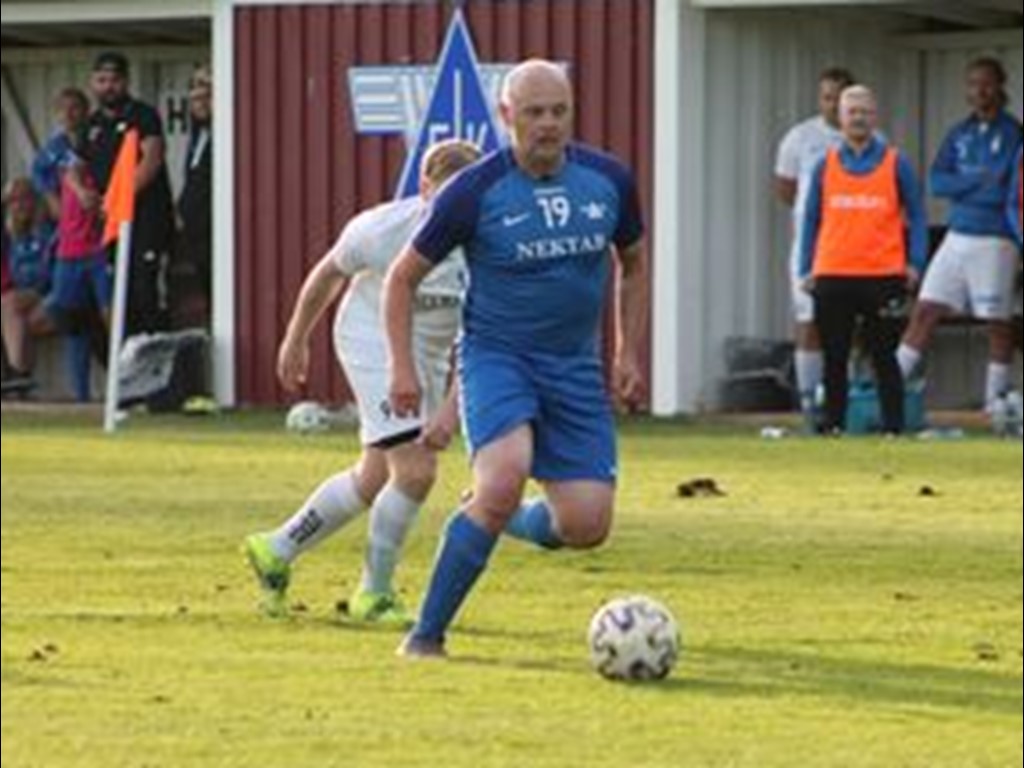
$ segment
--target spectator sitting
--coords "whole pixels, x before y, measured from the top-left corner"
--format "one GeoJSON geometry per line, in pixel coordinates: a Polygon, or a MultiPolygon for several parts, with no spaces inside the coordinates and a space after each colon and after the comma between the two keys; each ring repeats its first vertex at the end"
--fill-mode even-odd
{"type": "Polygon", "coordinates": [[[53,228],[42,215],[31,181],[27,178],[16,178],[10,182],[4,191],[4,283],[2,297],[2,320],[3,338],[9,366],[9,385],[18,382],[25,387],[30,387],[35,360],[32,333],[47,330],[41,299],[49,289],[52,251],[54,240],[53,228]]]}

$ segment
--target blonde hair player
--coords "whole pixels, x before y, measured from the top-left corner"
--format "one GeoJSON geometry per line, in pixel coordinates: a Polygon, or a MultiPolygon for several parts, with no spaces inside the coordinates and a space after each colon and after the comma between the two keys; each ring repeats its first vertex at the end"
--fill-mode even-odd
{"type": "Polygon", "coordinates": [[[273,531],[249,535],[243,548],[263,590],[263,609],[271,617],[287,614],[286,598],[292,563],[370,507],[369,537],[362,583],[348,604],[352,619],[398,626],[407,626],[411,619],[391,584],[402,547],[419,509],[435,482],[437,465],[435,452],[448,446],[457,422],[455,398],[446,396],[451,348],[459,328],[465,280],[464,260],[456,254],[431,274],[416,294],[413,326],[415,364],[426,394],[423,405],[416,413],[397,415],[388,404],[388,355],[380,308],[384,275],[425,216],[429,199],[453,175],[479,158],[479,150],[469,142],[453,140],[433,145],[421,165],[420,196],[382,204],[350,220],[334,246],[305,279],[279,352],[277,374],[284,388],[295,393],[305,384],[309,368],[309,337],[323,314],[348,283],[348,289],[334,323],[334,343],[338,359],[354,392],[359,414],[363,451],[357,463],[323,482],[285,523],[273,531]]]}

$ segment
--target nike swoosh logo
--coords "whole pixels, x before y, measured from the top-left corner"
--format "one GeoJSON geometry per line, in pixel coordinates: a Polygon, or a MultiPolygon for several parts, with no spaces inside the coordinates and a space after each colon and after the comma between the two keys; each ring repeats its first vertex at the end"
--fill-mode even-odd
{"type": "Polygon", "coordinates": [[[530,213],[518,215],[507,215],[503,217],[502,222],[505,227],[514,227],[524,222],[530,218],[530,213]]]}

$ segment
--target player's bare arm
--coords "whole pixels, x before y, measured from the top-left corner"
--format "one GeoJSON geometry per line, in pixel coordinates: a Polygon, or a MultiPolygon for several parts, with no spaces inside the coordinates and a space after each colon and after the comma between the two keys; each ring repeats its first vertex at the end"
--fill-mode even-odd
{"type": "Polygon", "coordinates": [[[796,201],[798,188],[798,183],[797,179],[776,176],[774,185],[776,197],[785,205],[790,208],[794,206],[796,201]]]}
{"type": "Polygon", "coordinates": [[[643,241],[638,242],[617,252],[620,272],[617,302],[617,332],[615,363],[615,378],[617,394],[626,406],[638,406],[643,396],[643,377],[640,359],[640,351],[646,331],[649,300],[649,261],[643,241]]]}
{"type": "Polygon", "coordinates": [[[457,376],[453,378],[445,400],[443,404],[425,426],[419,442],[427,448],[438,452],[446,450],[458,430],[459,418],[459,389],[457,376]]]}
{"type": "Polygon", "coordinates": [[[286,390],[294,392],[301,388],[306,382],[309,366],[309,336],[324,313],[338,297],[348,278],[336,267],[332,254],[327,254],[314,268],[303,283],[278,354],[277,369],[278,378],[286,390]]]}
{"type": "Polygon", "coordinates": [[[422,394],[414,362],[412,347],[412,320],[415,295],[418,286],[433,268],[433,264],[416,251],[414,247],[409,246],[390,268],[385,279],[383,297],[383,310],[390,360],[389,400],[394,413],[400,417],[415,416],[420,410],[422,394]]]}
{"type": "Polygon", "coordinates": [[[142,192],[149,187],[157,177],[163,167],[166,152],[165,141],[160,136],[152,136],[142,139],[141,144],[140,161],[136,172],[135,183],[136,193],[142,192]]]}

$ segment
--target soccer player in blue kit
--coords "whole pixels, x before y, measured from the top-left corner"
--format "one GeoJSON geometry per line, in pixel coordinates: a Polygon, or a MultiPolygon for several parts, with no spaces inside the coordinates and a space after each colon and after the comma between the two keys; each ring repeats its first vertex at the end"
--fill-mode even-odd
{"type": "Polygon", "coordinates": [[[529,60],[512,69],[502,87],[500,111],[511,144],[461,172],[438,194],[431,212],[404,253],[393,265],[386,280],[384,309],[390,352],[390,401],[397,415],[417,412],[422,394],[411,352],[410,315],[416,285],[456,246],[464,247],[470,278],[458,355],[458,373],[463,421],[474,475],[472,496],[447,524],[418,621],[399,651],[406,656],[444,656],[447,629],[479,577],[502,532],[549,549],[598,547],[610,534],[617,469],[612,402],[604,381],[599,328],[614,257],[620,266],[616,300],[617,324],[613,382],[618,398],[635,405],[643,394],[639,356],[647,316],[648,272],[638,194],[631,173],[616,159],[569,140],[574,115],[571,83],[560,67],[544,60],[529,60]],[[522,501],[530,477],[542,484],[544,497],[522,501]]]}

